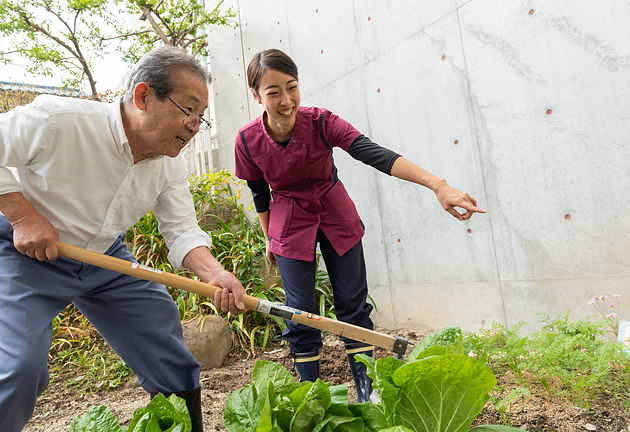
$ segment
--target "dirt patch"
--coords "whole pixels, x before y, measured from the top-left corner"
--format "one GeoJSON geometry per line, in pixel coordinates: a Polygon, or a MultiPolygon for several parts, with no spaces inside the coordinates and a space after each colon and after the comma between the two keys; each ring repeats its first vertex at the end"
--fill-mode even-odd
{"type": "MultiPolygon", "coordinates": [[[[524,397],[513,403],[509,420],[511,426],[534,432],[582,432],[588,430],[630,432],[630,413],[617,398],[602,399],[591,404],[590,412],[577,406],[567,398],[547,395],[542,387],[531,389],[531,396],[524,397]]],[[[136,409],[144,407],[148,402],[148,396],[134,378],[117,391],[103,391],[91,394],[79,394],[61,383],[52,384],[38,400],[34,415],[23,432],[67,432],[73,418],[78,415],[84,415],[91,405],[107,405],[123,424],[127,425],[136,409]]],[[[255,362],[260,359],[273,361],[283,364],[295,376],[288,348],[273,342],[266,350],[255,358],[244,358],[233,355],[228,358],[223,367],[201,372],[202,402],[204,410],[204,428],[205,432],[226,431],[223,425],[223,412],[227,399],[231,393],[249,382],[255,362]]],[[[348,382],[350,403],[357,402],[355,388],[347,361],[343,344],[334,336],[329,335],[324,338],[324,348],[321,353],[321,370],[323,379],[335,385],[348,382]]],[[[474,424],[504,424],[504,418],[488,403],[474,424]]],[[[380,330],[386,333],[403,337],[415,344],[427,334],[417,332],[380,330]]],[[[496,377],[505,394],[518,386],[511,375],[496,377]]],[[[375,358],[382,358],[393,353],[376,348],[375,358]]]]}

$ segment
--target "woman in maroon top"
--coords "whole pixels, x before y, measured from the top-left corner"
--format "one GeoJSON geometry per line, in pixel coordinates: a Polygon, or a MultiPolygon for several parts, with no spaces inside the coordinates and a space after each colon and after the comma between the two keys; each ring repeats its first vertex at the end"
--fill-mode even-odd
{"type": "MultiPolygon", "coordinates": [[[[364,228],[354,205],[337,174],[333,159],[333,147],[340,147],[353,157],[387,174],[428,187],[435,192],[438,200],[444,209],[460,220],[467,220],[476,212],[484,212],[469,195],[449,186],[446,182],[390,150],[373,143],[347,122],[325,109],[301,107],[297,65],[280,50],[269,49],[255,55],[248,67],[248,82],[255,100],[264,106],[265,112],[240,130],[236,138],[235,161],[237,177],[247,180],[267,243],[267,260],[279,266],[287,306],[317,314],[318,307],[314,285],[317,266],[315,251],[318,242],[332,284],[336,316],[339,320],[370,329],[374,327],[369,317],[373,306],[366,302],[368,291],[361,239],[364,233],[364,228]],[[465,213],[458,212],[454,207],[464,208],[465,213]]],[[[296,368],[301,380],[313,381],[319,377],[319,350],[322,346],[321,331],[286,320],[287,327],[282,336],[290,343],[296,368]]],[[[365,365],[353,361],[356,353],[373,354],[373,347],[341,337],[345,343],[360,402],[368,400],[371,392],[371,381],[365,373],[365,365]]]]}

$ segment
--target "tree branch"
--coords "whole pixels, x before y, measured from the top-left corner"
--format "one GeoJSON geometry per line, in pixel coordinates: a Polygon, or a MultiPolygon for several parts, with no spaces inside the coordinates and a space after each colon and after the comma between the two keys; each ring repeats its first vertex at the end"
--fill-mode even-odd
{"type": "Polygon", "coordinates": [[[118,39],[125,39],[129,38],[133,36],[138,36],[144,34],[150,33],[153,31],[151,30],[144,30],[140,31],[131,33],[126,33],[126,34],[109,37],[107,37],[101,36],[101,41],[108,41],[118,39]]]}
{"type": "Polygon", "coordinates": [[[71,53],[75,58],[77,55],[68,44],[67,44],[62,40],[52,34],[38,24],[30,20],[30,18],[25,12],[20,12],[20,14],[25,23],[30,27],[41,33],[56,42],[71,53]]]}
{"type": "Polygon", "coordinates": [[[147,19],[148,19],[155,31],[163,42],[168,45],[173,45],[173,43],[169,40],[167,36],[159,26],[153,17],[151,13],[152,12],[150,8],[144,5],[141,9],[147,19]]]}

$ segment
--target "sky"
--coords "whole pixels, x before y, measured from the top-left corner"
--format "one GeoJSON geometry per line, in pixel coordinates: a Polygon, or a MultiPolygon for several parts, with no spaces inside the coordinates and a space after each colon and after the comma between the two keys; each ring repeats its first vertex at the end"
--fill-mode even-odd
{"type": "MultiPolygon", "coordinates": [[[[47,77],[40,75],[33,75],[26,72],[28,61],[19,57],[15,57],[14,64],[8,65],[0,64],[0,81],[15,82],[29,84],[52,86],[58,87],[62,86],[62,80],[60,75],[51,77],[47,77]]],[[[117,54],[113,54],[106,57],[93,72],[97,82],[97,88],[101,91],[108,89],[115,90],[120,87],[123,78],[128,67],[120,58],[117,54]]],[[[84,91],[89,92],[86,84],[84,91]]]]}
{"type": "MultiPolygon", "coordinates": [[[[29,84],[52,86],[58,87],[62,86],[62,79],[61,72],[53,68],[54,77],[48,77],[40,75],[33,75],[26,72],[29,60],[16,55],[12,55],[13,63],[8,65],[0,64],[0,81],[15,82],[29,84]]],[[[113,53],[106,56],[92,70],[97,82],[97,89],[102,92],[109,89],[115,90],[123,86],[123,81],[129,67],[122,60],[120,54],[116,52],[112,49],[113,53]]],[[[143,24],[139,19],[139,15],[122,14],[121,19],[127,20],[127,24],[143,24]]],[[[11,49],[10,41],[3,37],[0,40],[0,50],[4,50],[11,49]]],[[[91,93],[87,81],[82,90],[87,93],[91,93]]]]}

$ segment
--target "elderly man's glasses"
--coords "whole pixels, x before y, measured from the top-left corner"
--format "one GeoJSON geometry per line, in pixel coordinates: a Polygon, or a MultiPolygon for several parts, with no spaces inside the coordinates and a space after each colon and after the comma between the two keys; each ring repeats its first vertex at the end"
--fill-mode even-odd
{"type": "Polygon", "coordinates": [[[158,87],[150,86],[158,91],[170,101],[181,111],[185,114],[185,118],[183,120],[184,125],[188,127],[193,128],[199,124],[199,132],[205,132],[211,128],[211,123],[199,115],[189,112],[183,108],[173,100],[164,92],[158,87]]]}

